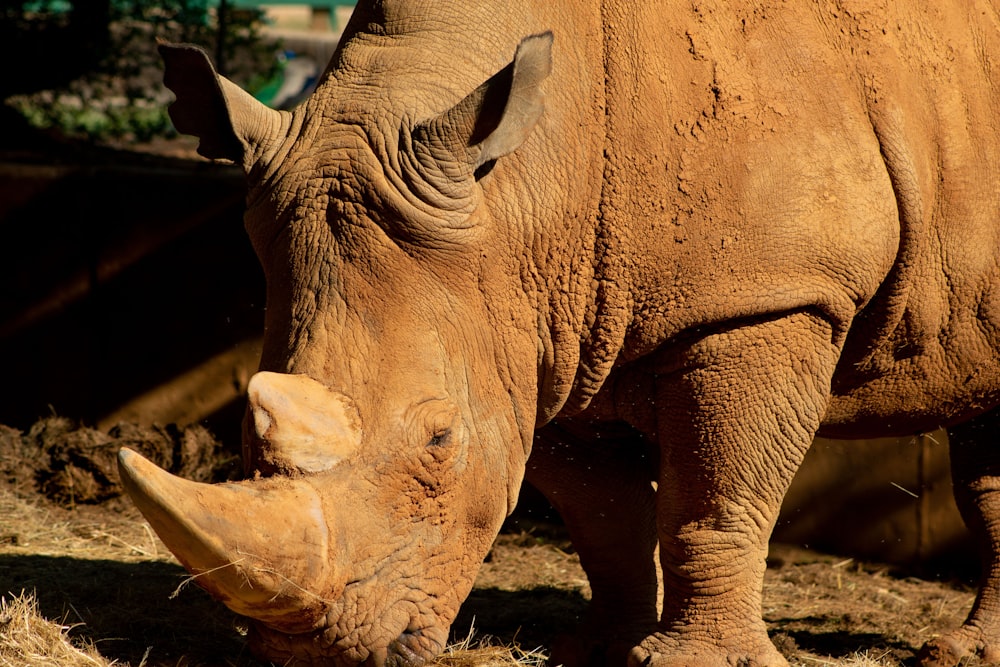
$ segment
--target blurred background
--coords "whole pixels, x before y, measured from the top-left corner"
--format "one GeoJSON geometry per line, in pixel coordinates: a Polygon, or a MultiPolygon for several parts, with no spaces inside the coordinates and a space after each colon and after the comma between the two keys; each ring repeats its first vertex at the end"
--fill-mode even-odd
{"type": "Polygon", "coordinates": [[[122,420],[169,422],[207,421],[225,439],[236,437],[246,381],[256,364],[263,313],[263,278],[242,229],[243,183],[238,169],[197,158],[194,138],[177,136],[166,110],[173,95],[163,87],[157,40],[193,43],[204,47],[222,72],[271,106],[290,108],[307,96],[334,49],[353,4],[340,0],[262,5],[244,0],[0,0],[0,201],[4,257],[0,264],[0,363],[4,376],[0,422],[23,429],[42,416],[58,412],[104,428],[122,420]]]}
{"type": "MultiPolygon", "coordinates": [[[[271,106],[291,108],[308,94],[332,53],[354,3],[342,0],[256,3],[249,0],[0,0],[0,248],[0,423],[26,431],[38,418],[59,414],[105,430],[120,422],[202,424],[237,451],[244,390],[259,356],[264,304],[263,276],[241,226],[245,189],[239,169],[198,158],[195,139],[177,136],[165,109],[173,97],[163,86],[157,39],[204,46],[219,70],[271,106]]],[[[817,441],[788,495],[775,537],[796,544],[899,563],[971,562],[975,558],[951,497],[945,433],[939,432],[898,439],[858,442],[817,441]]],[[[528,490],[524,506],[544,514],[541,501],[528,490]]]]}

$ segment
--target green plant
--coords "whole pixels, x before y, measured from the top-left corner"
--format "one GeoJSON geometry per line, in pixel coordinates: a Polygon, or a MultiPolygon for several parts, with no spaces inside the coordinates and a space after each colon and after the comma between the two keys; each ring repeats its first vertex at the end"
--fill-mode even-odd
{"type": "MultiPolygon", "coordinates": [[[[21,113],[31,126],[64,136],[94,141],[143,142],[158,136],[171,136],[174,132],[165,109],[172,96],[162,85],[162,68],[156,45],[158,40],[198,44],[224,63],[226,75],[245,86],[272,77],[278,65],[275,56],[278,45],[267,41],[261,34],[263,12],[253,9],[228,9],[224,31],[219,30],[218,10],[211,7],[208,0],[110,0],[106,13],[107,40],[94,40],[101,53],[89,54],[94,65],[69,81],[39,90],[9,95],[3,102],[21,113]]],[[[76,4],[61,0],[37,0],[32,3],[18,3],[21,12],[14,18],[9,0],[0,6],[0,16],[28,25],[39,34],[59,30],[70,30],[76,17],[76,4]]]]}

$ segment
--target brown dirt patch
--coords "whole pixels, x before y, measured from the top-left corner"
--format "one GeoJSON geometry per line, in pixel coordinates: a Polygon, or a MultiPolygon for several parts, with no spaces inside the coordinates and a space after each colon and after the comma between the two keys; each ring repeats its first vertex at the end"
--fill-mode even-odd
{"type": "MultiPolygon", "coordinates": [[[[181,586],[187,576],[133,508],[119,497],[113,463],[117,448],[126,443],[179,474],[209,481],[233,473],[234,466],[211,437],[189,429],[142,429],[124,424],[107,433],[79,428],[70,421],[56,418],[39,423],[26,434],[0,427],[0,591],[8,610],[23,592],[35,597],[34,622],[21,606],[17,614],[0,613],[0,665],[75,664],[54,654],[48,662],[27,662],[10,651],[10,639],[52,645],[52,623],[64,639],[122,667],[207,667],[211,666],[262,667],[245,651],[240,620],[194,586],[181,586]]],[[[973,590],[964,582],[920,579],[898,569],[781,545],[773,548],[764,588],[764,612],[774,641],[794,665],[909,665],[923,641],[960,623],[972,602],[973,590]]],[[[450,667],[490,664],[536,663],[559,634],[570,633],[583,614],[590,590],[578,559],[560,526],[520,519],[501,534],[482,569],[475,588],[453,628],[454,640],[462,642],[474,626],[477,637],[493,637],[482,647],[459,645],[438,661],[450,667]]]]}
{"type": "Polygon", "coordinates": [[[116,459],[120,447],[130,447],[161,467],[183,477],[199,481],[221,481],[237,474],[237,462],[205,428],[197,425],[180,428],[174,425],[145,427],[130,423],[121,423],[106,432],[84,427],[65,417],[52,417],[36,422],[27,433],[0,424],[0,473],[6,482],[22,494],[38,493],[63,506],[99,503],[122,496],[123,491],[118,477],[116,459]]]}

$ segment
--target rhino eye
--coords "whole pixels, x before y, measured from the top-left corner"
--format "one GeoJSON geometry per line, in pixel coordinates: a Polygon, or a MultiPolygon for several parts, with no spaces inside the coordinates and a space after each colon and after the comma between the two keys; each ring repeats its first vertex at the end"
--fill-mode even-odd
{"type": "Polygon", "coordinates": [[[430,439],[427,444],[428,447],[437,447],[447,445],[450,439],[452,431],[450,427],[434,434],[430,439]]]}
{"type": "Polygon", "coordinates": [[[458,419],[458,414],[453,408],[444,412],[440,412],[434,415],[426,425],[427,433],[431,433],[426,445],[429,448],[435,448],[446,447],[452,444],[455,426],[458,419]]]}
{"type": "Polygon", "coordinates": [[[418,405],[411,411],[408,421],[411,441],[414,445],[421,444],[431,449],[447,447],[455,441],[456,428],[460,423],[459,413],[455,405],[446,400],[432,399],[418,405]]]}
{"type": "Polygon", "coordinates": [[[468,433],[457,406],[447,401],[440,401],[433,405],[426,405],[419,423],[419,430],[412,435],[421,434],[418,441],[416,438],[411,442],[423,444],[421,459],[426,465],[447,465],[457,469],[465,468],[466,462],[466,454],[468,433]]]}

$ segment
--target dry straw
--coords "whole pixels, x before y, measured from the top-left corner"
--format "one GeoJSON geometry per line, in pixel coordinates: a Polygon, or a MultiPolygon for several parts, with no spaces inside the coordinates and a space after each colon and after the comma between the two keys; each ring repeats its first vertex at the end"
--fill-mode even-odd
{"type": "Polygon", "coordinates": [[[0,664],[4,667],[111,667],[118,663],[106,661],[92,645],[84,644],[77,646],[69,639],[68,633],[73,627],[54,623],[44,618],[39,612],[36,599],[31,593],[22,593],[11,598],[0,598],[0,664]]]}
{"type": "Polygon", "coordinates": [[[484,637],[475,641],[475,631],[471,626],[468,635],[461,641],[448,646],[442,654],[431,665],[442,667],[476,667],[499,666],[544,667],[548,657],[541,648],[526,650],[518,645],[496,645],[490,637],[484,637]]]}

